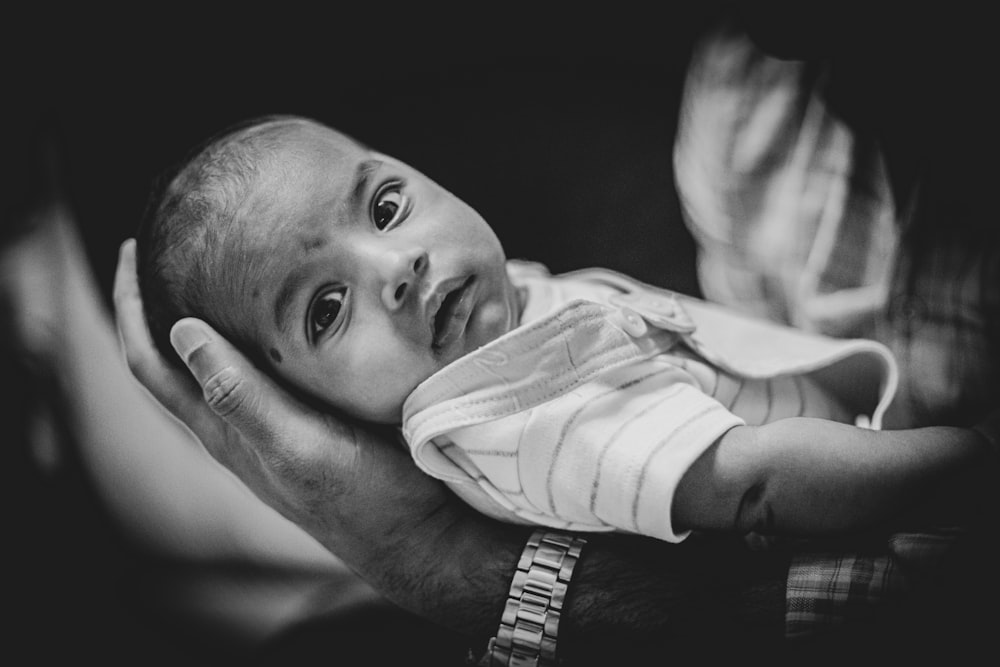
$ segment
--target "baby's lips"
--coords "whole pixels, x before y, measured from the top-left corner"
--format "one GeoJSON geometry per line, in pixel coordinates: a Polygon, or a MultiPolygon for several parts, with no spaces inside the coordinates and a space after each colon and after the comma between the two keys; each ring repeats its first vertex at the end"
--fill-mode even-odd
{"type": "Polygon", "coordinates": [[[429,324],[432,340],[435,336],[436,321],[446,298],[457,287],[462,284],[462,279],[458,278],[451,278],[440,281],[432,287],[424,300],[423,310],[426,318],[429,324]]]}
{"type": "Polygon", "coordinates": [[[445,347],[461,335],[471,315],[475,285],[473,280],[469,278],[459,288],[448,293],[435,316],[433,324],[434,330],[433,346],[439,349],[445,347]]]}

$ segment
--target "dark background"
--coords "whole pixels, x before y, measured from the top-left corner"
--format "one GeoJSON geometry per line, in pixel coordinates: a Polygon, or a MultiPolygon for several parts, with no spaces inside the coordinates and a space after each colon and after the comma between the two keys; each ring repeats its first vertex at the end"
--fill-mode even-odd
{"type": "MultiPolygon", "coordinates": [[[[647,281],[695,294],[693,245],[680,220],[672,179],[671,150],[681,75],[699,18],[688,25],[652,24],[642,17],[614,22],[602,14],[575,17],[460,16],[458,24],[441,17],[405,15],[388,10],[354,15],[283,12],[282,16],[244,14],[222,17],[176,8],[132,15],[56,14],[11,22],[14,39],[4,43],[7,76],[0,80],[8,116],[3,144],[5,213],[38,187],[39,172],[31,167],[40,140],[53,154],[58,184],[79,227],[108,306],[119,243],[134,234],[153,179],[202,139],[234,122],[264,113],[294,113],[314,117],[418,168],[475,207],[496,230],[510,256],[545,262],[554,272],[599,265],[619,269],[647,281]]],[[[40,665],[71,656],[119,663],[215,665],[254,658],[263,662],[353,656],[372,640],[372,627],[389,643],[370,647],[373,656],[435,642],[439,636],[399,616],[360,617],[353,625],[308,629],[275,643],[273,652],[247,656],[208,629],[159,607],[158,589],[184,574],[185,566],[137,551],[112,522],[82,469],[70,459],[55,470],[40,470],[22,445],[31,404],[29,378],[15,360],[4,359],[4,384],[10,397],[2,414],[12,425],[4,467],[10,547],[8,605],[17,618],[13,643],[40,665]]],[[[235,580],[267,573],[219,571],[207,574],[235,580]]]]}
{"type": "MultiPolygon", "coordinates": [[[[53,139],[61,187],[80,228],[108,306],[118,245],[135,232],[152,179],[202,139],[235,121],[270,112],[310,115],[416,167],[471,204],[496,229],[510,256],[541,261],[556,272],[597,265],[621,270],[645,281],[697,295],[692,241],[680,219],[670,162],[678,96],[691,42],[717,10],[667,7],[650,14],[603,6],[562,14],[500,5],[439,15],[381,7],[369,11],[283,6],[224,15],[198,7],[152,5],[128,13],[68,12],[45,8],[29,17],[10,17],[3,42],[3,202],[5,207],[34,186],[34,173],[23,167],[38,134],[53,139]]],[[[146,606],[141,588],[161,567],[148,555],[135,553],[111,523],[79,469],[40,472],[20,445],[24,425],[16,419],[28,406],[16,365],[4,364],[5,386],[16,395],[5,404],[12,427],[4,462],[13,585],[7,603],[19,621],[12,634],[39,664],[63,655],[155,664],[219,664],[228,657],[146,606]]],[[[996,121],[975,104],[965,105],[968,92],[996,85],[960,69],[942,69],[940,57],[963,39],[952,33],[937,41],[910,34],[905,21],[895,36],[920,47],[901,52],[892,77],[868,60],[861,41],[842,73],[862,90],[845,114],[867,105],[867,120],[901,148],[899,162],[910,166],[908,137],[943,108],[996,121]]],[[[822,37],[861,20],[862,32],[882,43],[884,23],[868,23],[868,15],[827,10],[805,16],[794,47],[823,49],[822,37]]],[[[975,123],[951,123],[937,141],[949,150],[974,147],[975,123]]],[[[969,185],[970,195],[993,194],[987,171],[964,170],[980,180],[969,185]]],[[[762,33],[781,32],[779,23],[762,21],[762,33]]],[[[277,657],[295,655],[294,645],[284,644],[277,657]]]]}
{"type": "Polygon", "coordinates": [[[387,11],[356,16],[239,17],[230,21],[172,17],[155,30],[157,19],[148,18],[138,27],[90,31],[64,24],[32,53],[17,54],[28,95],[15,98],[32,120],[47,119],[61,142],[68,193],[103,285],[109,289],[117,244],[134,232],[152,179],[200,140],[238,120],[267,112],[310,115],[414,166],[469,202],[495,227],[510,256],[540,260],[556,271],[598,264],[635,272],[639,278],[694,291],[690,242],[678,223],[670,164],[678,86],[696,20],[653,26],[641,20],[607,21],[599,15],[563,21],[551,16],[538,24],[502,16],[463,17],[454,26],[436,17],[414,17],[387,11]]]}

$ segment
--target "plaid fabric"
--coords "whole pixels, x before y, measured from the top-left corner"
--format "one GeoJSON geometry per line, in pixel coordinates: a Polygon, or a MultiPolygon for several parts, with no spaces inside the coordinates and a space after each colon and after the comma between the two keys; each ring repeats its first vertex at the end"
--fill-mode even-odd
{"type": "Polygon", "coordinates": [[[799,550],[793,558],[787,581],[785,624],[786,639],[811,638],[849,624],[862,623],[883,612],[889,605],[901,602],[925,580],[936,577],[942,560],[961,533],[958,529],[943,529],[935,532],[894,534],[881,548],[862,550],[848,555],[839,552],[799,550]]]}
{"type": "MultiPolygon", "coordinates": [[[[896,202],[879,142],[856,134],[831,111],[826,99],[827,72],[815,65],[767,57],[740,31],[725,28],[709,36],[694,52],[685,87],[674,154],[674,172],[684,217],[699,247],[699,280],[705,297],[764,317],[834,336],[873,338],[887,344],[901,365],[898,395],[882,423],[886,429],[939,424],[972,425],[995,409],[1000,390],[1000,248],[994,207],[975,208],[966,194],[936,188],[942,179],[923,179],[903,203],[896,202]]],[[[787,635],[796,638],[869,617],[881,606],[903,599],[922,571],[933,567],[955,537],[947,533],[895,535],[888,544],[847,554],[831,551],[804,551],[795,558],[788,578],[787,635]]],[[[931,165],[943,172],[963,165],[931,165]]]]}

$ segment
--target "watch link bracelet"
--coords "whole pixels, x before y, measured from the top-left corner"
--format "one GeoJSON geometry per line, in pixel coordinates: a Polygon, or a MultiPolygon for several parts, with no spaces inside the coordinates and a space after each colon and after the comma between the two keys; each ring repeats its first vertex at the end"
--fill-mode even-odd
{"type": "Polygon", "coordinates": [[[529,538],[523,551],[511,584],[499,628],[488,644],[486,664],[492,667],[513,667],[517,666],[552,667],[556,665],[556,642],[559,623],[571,576],[586,540],[569,534],[537,528],[529,538]]]}

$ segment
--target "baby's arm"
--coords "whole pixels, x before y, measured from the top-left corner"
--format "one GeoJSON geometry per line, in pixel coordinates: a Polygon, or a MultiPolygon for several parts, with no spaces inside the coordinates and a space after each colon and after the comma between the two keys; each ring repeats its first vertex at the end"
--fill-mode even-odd
{"type": "Polygon", "coordinates": [[[987,440],[973,430],[953,427],[933,427],[893,431],[874,431],[819,419],[794,417],[759,426],[734,426],[701,455],[680,480],[672,506],[674,529],[729,530],[782,534],[816,535],[863,530],[890,520],[958,474],[990,459],[987,440]]]}

